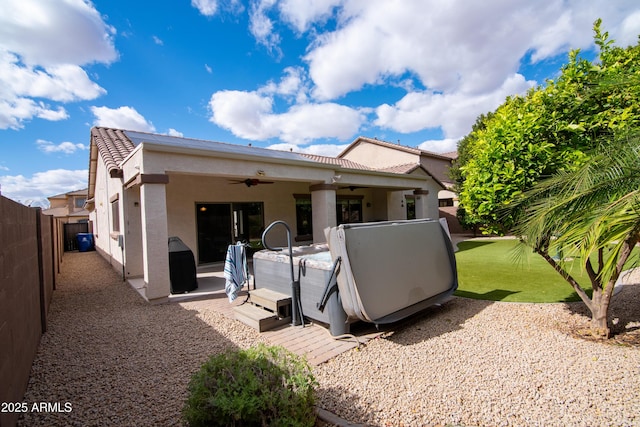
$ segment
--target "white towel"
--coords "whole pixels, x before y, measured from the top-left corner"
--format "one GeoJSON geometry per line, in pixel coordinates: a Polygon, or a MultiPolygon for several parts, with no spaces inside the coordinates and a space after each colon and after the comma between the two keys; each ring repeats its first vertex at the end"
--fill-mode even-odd
{"type": "Polygon", "coordinates": [[[238,293],[247,279],[247,265],[244,245],[240,243],[236,245],[229,245],[226,256],[224,268],[224,276],[226,280],[225,285],[225,291],[229,298],[229,302],[233,302],[237,297],[238,293]]]}

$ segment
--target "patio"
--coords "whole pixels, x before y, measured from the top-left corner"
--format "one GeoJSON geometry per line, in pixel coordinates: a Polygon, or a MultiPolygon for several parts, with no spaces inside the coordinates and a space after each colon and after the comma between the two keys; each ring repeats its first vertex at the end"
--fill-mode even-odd
{"type": "MultiPolygon", "coordinates": [[[[352,336],[336,339],[329,334],[328,326],[314,322],[308,322],[303,326],[284,325],[261,333],[272,345],[280,345],[297,354],[306,356],[309,363],[315,366],[327,361],[336,356],[379,336],[383,333],[383,329],[377,330],[374,325],[359,322],[351,325],[351,332],[352,336]]],[[[181,294],[170,294],[169,299],[170,303],[179,303],[183,308],[196,310],[205,309],[213,310],[231,319],[235,319],[233,307],[245,303],[247,295],[247,285],[243,288],[236,300],[230,303],[225,292],[225,280],[223,276],[223,263],[218,263],[197,267],[198,288],[192,292],[181,294]]],[[[252,265],[249,261],[249,269],[252,274],[252,265]]]]}

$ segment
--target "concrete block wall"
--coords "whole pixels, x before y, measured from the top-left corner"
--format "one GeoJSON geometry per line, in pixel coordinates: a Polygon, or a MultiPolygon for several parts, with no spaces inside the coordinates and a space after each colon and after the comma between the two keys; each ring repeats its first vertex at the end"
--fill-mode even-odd
{"type": "MultiPolygon", "coordinates": [[[[46,316],[54,287],[55,273],[55,262],[53,235],[53,217],[42,215],[39,209],[27,207],[0,196],[0,385],[0,402],[21,402],[28,382],[32,362],[36,354],[40,338],[46,327],[46,316]]],[[[18,413],[0,413],[0,427],[13,426],[17,421],[18,413]]]]}

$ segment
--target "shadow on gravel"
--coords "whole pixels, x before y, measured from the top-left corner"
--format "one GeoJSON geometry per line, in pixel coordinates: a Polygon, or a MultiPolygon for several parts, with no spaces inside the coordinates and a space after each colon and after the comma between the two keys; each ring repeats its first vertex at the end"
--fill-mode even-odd
{"type": "MultiPolygon", "coordinates": [[[[609,325],[611,329],[612,343],[622,343],[640,346],[640,283],[634,283],[623,286],[620,292],[612,297],[611,303],[609,309],[609,325]]],[[[591,317],[591,313],[583,302],[570,302],[566,304],[569,311],[574,314],[583,317],[582,322],[585,328],[589,328],[591,317]]]]}
{"type": "Polygon", "coordinates": [[[29,426],[90,425],[180,425],[182,408],[187,395],[187,386],[191,376],[209,356],[238,347],[208,324],[196,317],[197,311],[186,310],[177,304],[151,305],[144,301],[97,252],[82,252],[65,254],[50,310],[48,330],[42,337],[23,402],[29,405],[40,402],[50,403],[49,412],[29,411],[21,415],[18,425],[29,426]]]}
{"type": "Polygon", "coordinates": [[[381,329],[387,331],[395,331],[387,339],[402,345],[412,345],[451,332],[461,329],[461,327],[466,321],[485,309],[495,301],[488,301],[454,297],[452,300],[440,306],[435,306],[407,318],[402,321],[381,329]]]}
{"type": "Polygon", "coordinates": [[[316,401],[321,404],[322,408],[351,423],[347,425],[358,426],[371,425],[373,424],[359,424],[376,419],[370,408],[362,408],[355,403],[361,401],[360,396],[352,393],[344,387],[336,386],[337,387],[321,388],[317,389],[316,394],[316,401]]]}

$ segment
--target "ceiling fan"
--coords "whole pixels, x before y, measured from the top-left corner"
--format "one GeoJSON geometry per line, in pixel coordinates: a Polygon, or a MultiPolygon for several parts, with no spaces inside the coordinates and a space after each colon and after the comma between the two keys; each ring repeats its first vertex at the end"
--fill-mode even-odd
{"type": "Polygon", "coordinates": [[[230,180],[231,182],[229,183],[234,184],[244,184],[248,187],[255,186],[259,184],[272,184],[275,182],[271,181],[265,181],[257,179],[247,178],[248,179],[240,180],[230,180]]]}
{"type": "Polygon", "coordinates": [[[362,186],[355,186],[351,185],[353,186],[344,186],[339,188],[342,189],[349,189],[351,191],[355,191],[353,190],[360,189],[368,188],[370,187],[362,186]]]}

